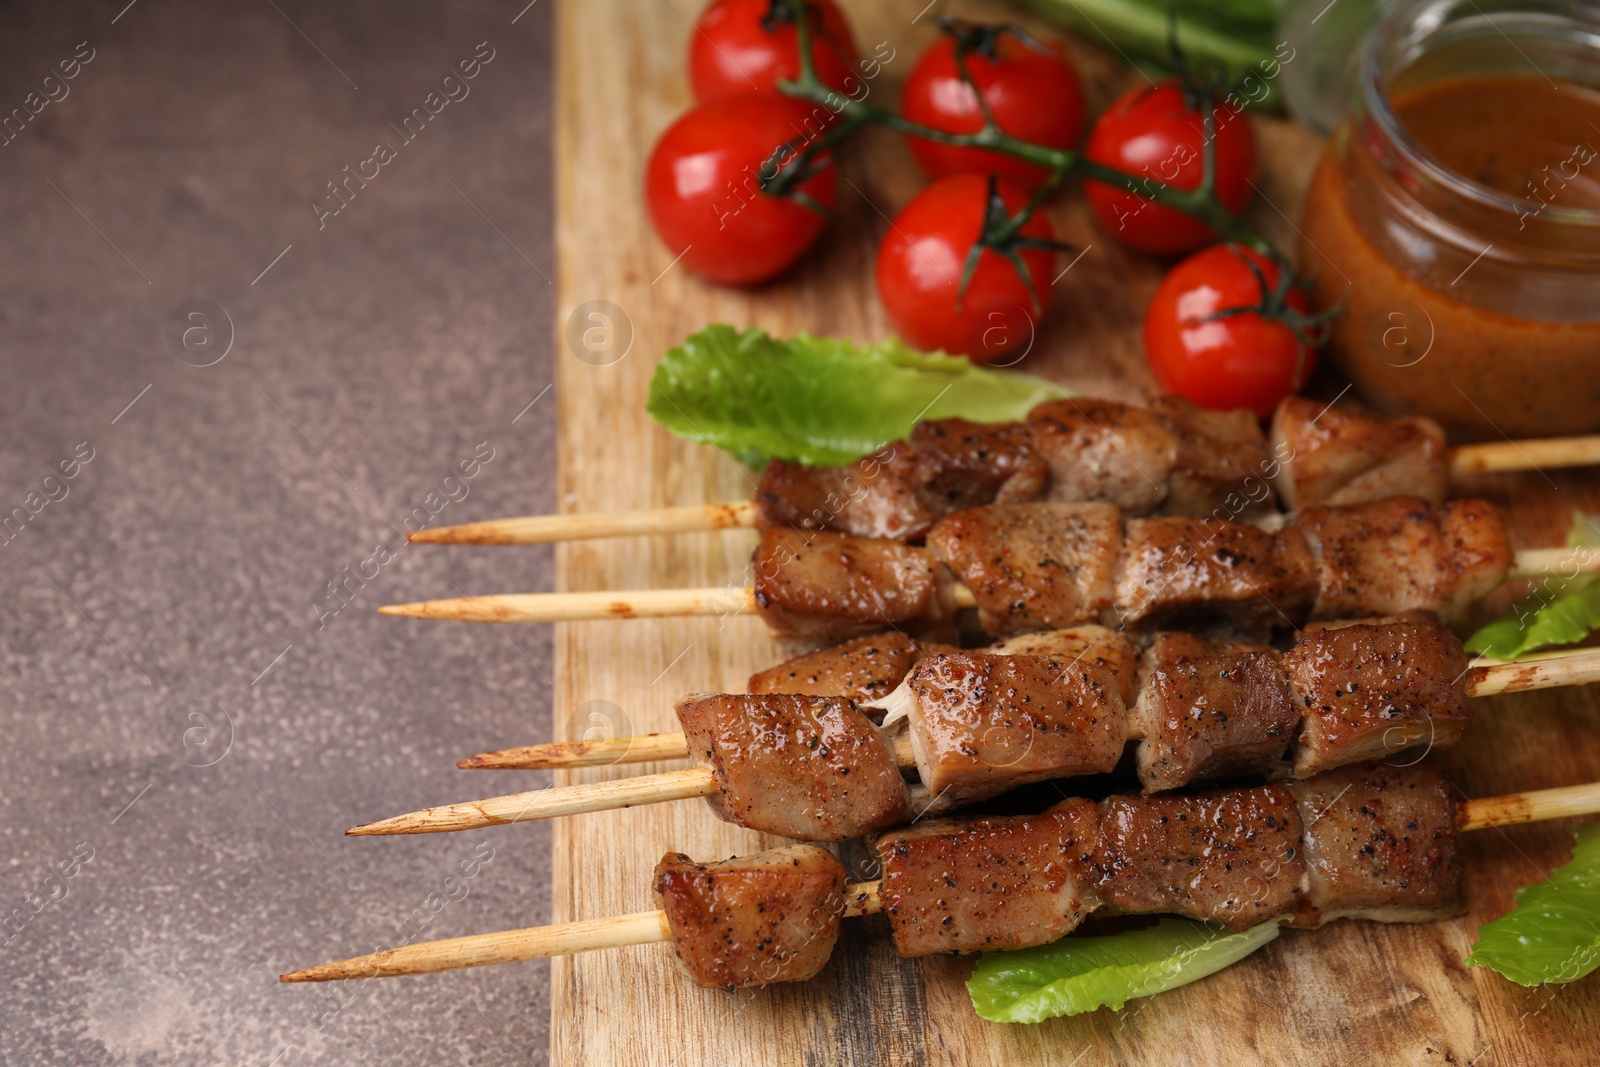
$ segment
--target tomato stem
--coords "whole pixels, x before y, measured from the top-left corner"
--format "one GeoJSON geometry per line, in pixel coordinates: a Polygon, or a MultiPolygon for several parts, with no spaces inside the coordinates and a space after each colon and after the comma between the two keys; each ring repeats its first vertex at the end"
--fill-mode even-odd
{"type": "Polygon", "coordinates": [[[1307,286],[1280,263],[1276,285],[1269,284],[1264,271],[1254,260],[1234,247],[1231,252],[1253,273],[1261,297],[1256,304],[1230,307],[1186,321],[1190,324],[1216,321],[1244,314],[1255,314],[1266,320],[1280,322],[1289,329],[1304,348],[1314,349],[1326,344],[1328,325],[1342,311],[1346,300],[1341,299],[1334,307],[1312,314],[1299,311],[1288,300],[1292,292],[1307,286]]]}
{"type": "MultiPolygon", "coordinates": [[[[1067,176],[1075,176],[1117,187],[1158,204],[1171,207],[1208,225],[1222,241],[1247,246],[1288,269],[1288,260],[1260,233],[1226,208],[1216,196],[1214,186],[1214,116],[1207,113],[1203,149],[1206,161],[1200,187],[1184,190],[1148,176],[1128,173],[1090,160],[1081,152],[1028,142],[1007,134],[990,120],[974,133],[949,133],[914,123],[897,113],[839,93],[817,78],[810,50],[810,25],[797,11],[793,23],[796,33],[800,71],[798,78],[779,83],[778,90],[795,98],[810,101],[835,113],[840,120],[762,182],[763,190],[774,195],[786,195],[809,172],[807,162],[868,122],[908,135],[954,146],[988,149],[1040,166],[1051,173],[1040,193],[1054,190],[1067,176]]],[[[1013,219],[1013,233],[1042,205],[1044,196],[1037,193],[1023,212],[1013,219]]],[[[802,10],[804,0],[774,0],[802,10]]],[[[787,146],[781,153],[787,155],[793,146],[787,146]]]]}

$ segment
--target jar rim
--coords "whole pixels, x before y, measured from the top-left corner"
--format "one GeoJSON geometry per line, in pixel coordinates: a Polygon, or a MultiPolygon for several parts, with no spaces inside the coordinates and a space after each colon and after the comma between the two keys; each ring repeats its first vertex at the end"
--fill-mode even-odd
{"type": "MultiPolygon", "coordinates": [[[[1405,163],[1447,190],[1489,208],[1520,215],[1529,210],[1568,224],[1600,227],[1600,209],[1556,204],[1502,192],[1449,167],[1418,141],[1391,108],[1388,87],[1394,73],[1405,70],[1421,53],[1414,50],[1448,22],[1451,9],[1469,6],[1490,30],[1521,51],[1511,37],[1473,0],[1402,0],[1368,36],[1360,57],[1360,80],[1363,107],[1369,117],[1379,125],[1394,151],[1405,163]],[[1403,39],[1413,27],[1426,24],[1426,29],[1409,42],[1414,52],[1392,72],[1385,71],[1385,50],[1403,39]]],[[[1530,4],[1523,10],[1495,12],[1513,17],[1522,26],[1535,26],[1548,31],[1563,23],[1593,41],[1596,63],[1600,66],[1600,19],[1580,17],[1594,12],[1583,4],[1554,6],[1530,4]]]]}

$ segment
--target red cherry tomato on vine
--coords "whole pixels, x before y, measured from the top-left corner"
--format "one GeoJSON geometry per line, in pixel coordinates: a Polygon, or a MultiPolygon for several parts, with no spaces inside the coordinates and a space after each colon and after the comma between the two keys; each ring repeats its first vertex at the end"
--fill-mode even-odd
{"type": "MultiPolygon", "coordinates": [[[[646,170],[646,202],[651,221],[663,244],[690,269],[726,285],[749,285],[771,278],[792,264],[817,239],[827,219],[795,198],[773,196],[760,190],[759,180],[777,150],[807,131],[813,139],[819,131],[812,105],[773,93],[722,98],[690,109],[662,135],[652,151],[646,170]]],[[[837,182],[831,158],[824,154],[820,170],[798,186],[798,190],[826,209],[833,207],[837,182]]]]}
{"type": "MultiPolygon", "coordinates": [[[[965,66],[1002,131],[1026,141],[1062,149],[1075,149],[1083,130],[1085,104],[1079,77],[1059,46],[1037,44],[1003,32],[992,38],[993,59],[975,49],[965,52],[965,66]]],[[[902,112],[907,120],[948,133],[974,133],[984,125],[977,92],[961,78],[956,62],[957,39],[944,35],[923,53],[909,77],[903,93],[902,112]]],[[[993,150],[947,145],[923,138],[908,137],[909,145],[922,168],[935,178],[963,172],[994,173],[1030,190],[1043,183],[1050,173],[1046,168],[993,150]]]]}
{"type": "MultiPolygon", "coordinates": [[[[988,204],[990,178],[976,173],[947,176],[923,190],[894,220],[879,250],[875,268],[879,295],[899,334],[915,348],[966,354],[984,362],[1013,363],[1028,352],[1047,303],[1055,252],[1049,249],[1019,248],[1018,253],[1030,276],[1025,281],[1005,256],[984,248],[963,294],[957,295],[967,256],[982,233],[988,204]]],[[[1007,212],[1014,215],[1029,199],[1020,188],[1002,180],[996,186],[1007,212]]],[[[1026,237],[1053,241],[1051,225],[1043,214],[1035,214],[1019,231],[1026,237]]]]}
{"type": "MultiPolygon", "coordinates": [[[[689,74],[696,102],[753,92],[774,90],[779,81],[796,79],[800,71],[795,25],[785,17],[788,9],[767,0],[715,0],[699,16],[689,43],[689,74]]],[[[851,92],[860,79],[857,69],[858,54],[847,23],[832,0],[806,0],[814,72],[823,83],[842,92],[851,92]]]]}
{"type": "MultiPolygon", "coordinates": [[[[1089,160],[1184,189],[1198,188],[1203,176],[1204,115],[1190,105],[1180,83],[1176,79],[1133,90],[1117,99],[1095,122],[1084,150],[1089,160]]],[[[1127,191],[1093,181],[1084,183],[1087,197],[1102,227],[1123,243],[1152,255],[1173,256],[1193,251],[1217,239],[1209,227],[1172,207],[1156,204],[1127,191]]],[[[1213,106],[1215,133],[1215,193],[1230,213],[1238,214],[1249,200],[1256,171],[1257,145],[1248,117],[1219,102],[1213,106]]]]}
{"type": "Polygon", "coordinates": [[[1290,289],[1277,316],[1252,310],[1219,316],[1219,312],[1239,308],[1262,309],[1280,282],[1279,267],[1262,255],[1236,245],[1216,245],[1181,261],[1163,280],[1147,309],[1143,330],[1147,359],[1160,387],[1210,409],[1249,408],[1265,420],[1284,397],[1303,388],[1315,367],[1316,351],[1283,319],[1307,315],[1307,303],[1300,290],[1290,289]]]}

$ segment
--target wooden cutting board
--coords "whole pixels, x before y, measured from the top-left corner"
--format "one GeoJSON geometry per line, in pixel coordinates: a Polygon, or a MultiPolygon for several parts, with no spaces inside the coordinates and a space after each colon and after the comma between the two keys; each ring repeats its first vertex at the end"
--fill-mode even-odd
{"type": "MultiPolygon", "coordinates": [[[[1600,1045],[1600,974],[1573,985],[1529,992],[1463,962],[1476,925],[1507,910],[1514,887],[1539,879],[1568,856],[1568,827],[1556,824],[1471,835],[1466,846],[1473,914],[1462,922],[1394,927],[1345,922],[1317,932],[1289,932],[1256,956],[1200,984],[1111,1011],[1029,1027],[988,1024],[974,1016],[963,984],[972,964],[957,958],[898,960],[880,920],[852,921],[824,975],[806,984],[732,994],[694,989],[661,944],[552,962],[552,1063],[565,1065],[966,1064],[1378,1063],[1593,1063],[1600,1045]]],[[[647,383],[660,353],[711,321],[876,340],[891,330],[873,292],[871,258],[889,219],[923,183],[899,139],[871,131],[844,151],[839,217],[818,249],[784,279],[754,292],[720,289],[690,276],[653,237],[641,201],[641,174],[652,141],[690,102],[683,64],[696,1],[591,0],[560,5],[556,118],[560,508],[571,512],[748,499],[754,476],[715,451],[675,440],[644,416],[647,383]],[[598,357],[568,339],[608,324],[579,306],[610,301],[613,350],[598,357]]],[[[556,628],[555,722],[558,737],[674,729],[673,699],[692,690],[742,691],[748,674],[781,658],[755,618],[582,622],[556,628]]],[[[1123,252],[1092,227],[1079,196],[1069,190],[1052,209],[1059,232],[1085,252],[1054,287],[1050,319],[1025,367],[1090,393],[1137,400],[1150,389],[1137,338],[1142,309],[1159,276],[1159,266],[1123,252]]],[[[564,920],[651,909],[650,872],[666,850],[708,859],[757,850],[776,841],[717,821],[703,803],[686,802],[564,819],[555,827],[554,918],[564,920]]],[[[1447,762],[1464,793],[1476,795],[1600,779],[1600,698],[1580,689],[1493,699],[1447,762]]],[[[753,535],[746,531],[568,544],[557,557],[561,589],[584,590],[744,584],[753,535]]],[[[1532,475],[1485,480],[1479,490],[1509,505],[1518,547],[1558,544],[1572,507],[1600,510],[1600,483],[1591,475],[1532,475]]],[[[1254,212],[1287,248],[1319,144],[1307,132],[1278,119],[1260,122],[1265,167],[1254,212]]],[[[909,2],[847,5],[864,55],[885,41],[895,54],[871,91],[890,100],[934,30],[909,2]]],[[[1113,54],[1071,41],[1096,109],[1140,78],[1113,54]]],[[[669,768],[665,765],[606,768],[561,776],[568,783],[669,768]]],[[[1008,8],[973,4],[957,9],[972,17],[1021,20],[1055,34],[1008,8]]]]}

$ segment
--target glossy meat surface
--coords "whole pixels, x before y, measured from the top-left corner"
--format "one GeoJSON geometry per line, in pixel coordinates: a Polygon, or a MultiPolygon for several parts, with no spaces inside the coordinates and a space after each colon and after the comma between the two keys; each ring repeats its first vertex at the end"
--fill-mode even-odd
{"type": "Polygon", "coordinates": [[[1024,502],[1039,499],[1048,488],[1049,466],[1033,451],[1027,425],[1020,423],[985,424],[952,418],[919,422],[911,434],[911,447],[916,459],[916,483],[920,496],[930,513],[937,516],[992,503],[1024,502]]]}
{"type": "Polygon", "coordinates": [[[1117,681],[1088,664],[1056,656],[1006,656],[965,652],[924,658],[913,669],[906,682],[915,698],[909,726],[923,786],[934,795],[949,800],[990,796],[1029,781],[1112,771],[1120,758],[1126,739],[1126,712],[1117,681]]]}
{"type": "Polygon", "coordinates": [[[1447,502],[1438,511],[1442,541],[1454,564],[1455,582],[1448,606],[1440,613],[1447,619],[1466,618],[1486,597],[1503,583],[1514,562],[1514,555],[1499,509],[1483,499],[1464,498],[1447,502]]]}
{"type": "Polygon", "coordinates": [[[840,467],[811,467],[776,459],[770,460],[763,471],[755,496],[764,525],[830,530],[859,536],[905,539],[919,537],[936,518],[917,488],[917,462],[905,442],[896,442],[871,455],[840,467]]]}
{"type": "Polygon", "coordinates": [[[694,762],[713,770],[718,791],[706,799],[719,818],[757,830],[802,840],[839,841],[884,828],[908,816],[905,788],[894,755],[874,724],[848,699],[783,695],[693,695],[679,702],[675,710],[686,734],[688,754],[694,762]]]}
{"type": "Polygon", "coordinates": [[[1429,921],[1461,914],[1465,910],[1461,861],[1457,854],[1455,806],[1449,785],[1432,761],[1425,760],[1402,768],[1382,762],[1361,764],[1334,770],[1291,787],[1299,803],[1305,830],[1305,854],[1310,873],[1311,899],[1323,922],[1346,916],[1393,922],[1429,921]]]}
{"type": "Polygon", "coordinates": [[[1147,410],[1116,402],[1086,398],[1070,398],[1038,405],[1027,416],[1034,449],[1049,466],[1051,480],[1046,499],[1059,502],[1105,502],[1137,514],[1147,513],[1166,500],[1170,475],[1177,461],[1179,444],[1175,433],[1163,418],[1147,410]]]}
{"type": "Polygon", "coordinates": [[[881,836],[875,845],[882,872],[881,894],[897,950],[902,957],[918,957],[940,952],[1012,949],[1047,943],[1071,932],[1098,903],[1093,888],[1095,873],[1087,861],[1095,846],[1098,805],[1086,800],[1069,800],[1042,815],[954,820],[929,820],[881,836]]]}
{"type": "Polygon", "coordinates": [[[1002,636],[1099,620],[1111,608],[1122,525],[1121,513],[1112,504],[1037,504],[995,505],[967,510],[944,518],[928,532],[927,549],[970,588],[979,606],[980,625],[989,633],[1002,636]]]}
{"type": "Polygon", "coordinates": [[[715,863],[698,864],[682,853],[667,853],[656,867],[653,886],[667,918],[677,956],[693,981],[701,987],[728,989],[807,980],[819,973],[828,960],[839,935],[844,908],[845,868],[829,851],[815,845],[792,845],[715,863]]]}
{"type": "Polygon", "coordinates": [[[1397,614],[1414,610],[1434,611],[1448,622],[1503,580],[1512,556],[1497,511],[1483,501],[1458,501],[1439,509],[1422,498],[1402,497],[1342,508],[1314,508],[1302,513],[1299,524],[1317,561],[1319,588],[1312,618],[1325,619],[1397,614]]]}
{"type": "Polygon", "coordinates": [[[1236,931],[1299,910],[1306,890],[1306,869],[1301,854],[1301,819],[1291,794],[1280,785],[1145,798],[1114,796],[1103,801],[1095,861],[1101,872],[1097,890],[1107,905],[1129,913],[1168,913],[1214,922],[1236,931]]]}
{"type": "Polygon", "coordinates": [[[1159,396],[1150,405],[1151,411],[1166,420],[1178,445],[1166,497],[1158,511],[1168,515],[1211,516],[1222,520],[1242,521],[1275,508],[1275,495],[1269,477],[1267,442],[1252,410],[1215,411],[1201,408],[1180,396],[1159,396]]]}
{"type": "Polygon", "coordinates": [[[754,694],[778,693],[844,697],[862,702],[881,698],[898,686],[918,658],[933,652],[951,650],[946,646],[921,642],[895,631],[869,635],[793,658],[750,676],[748,691],[754,694]]]}
{"type": "Polygon", "coordinates": [[[1038,631],[1005,639],[994,644],[986,650],[998,655],[1053,655],[1065,658],[1075,664],[1087,664],[1107,673],[1116,680],[1124,704],[1131,707],[1138,694],[1140,663],[1140,651],[1126,634],[1093,624],[1054,630],[1038,631]]]}
{"type": "Polygon", "coordinates": [[[1150,628],[1216,620],[1230,622],[1252,633],[1296,625],[1315,595],[1315,572],[1303,541],[1290,529],[1277,536],[1244,524],[1174,517],[1162,517],[1128,522],[1122,569],[1117,585],[1117,603],[1123,624],[1150,628]]]}
{"type": "Polygon", "coordinates": [[[1288,510],[1298,512],[1312,507],[1360,504],[1397,496],[1420,497],[1436,504],[1445,501],[1449,486],[1448,450],[1444,432],[1433,420],[1417,417],[1384,419],[1358,414],[1306,398],[1290,396],[1279,405],[1272,423],[1274,455],[1282,461],[1275,482],[1288,510]]]}
{"type": "Polygon", "coordinates": [[[860,538],[836,533],[804,531],[785,527],[771,527],[764,532],[753,558],[754,592],[760,615],[777,635],[837,640],[887,629],[920,628],[935,624],[944,614],[934,560],[926,551],[891,540],[860,538]]]}
{"type": "Polygon", "coordinates": [[[1406,760],[1395,754],[1415,744],[1439,749],[1455,743],[1474,713],[1464,685],[1469,664],[1458,640],[1432,614],[1416,613],[1401,618],[1306,628],[1293,649],[1284,654],[1281,663],[1299,700],[1304,719],[1295,759],[1296,775],[1307,776],[1328,768],[1381,757],[1406,760]]]}
{"type": "Polygon", "coordinates": [[[1147,666],[1135,713],[1143,736],[1137,753],[1140,782],[1146,794],[1174,789],[1194,783],[1261,774],[1280,769],[1301,719],[1273,649],[1220,641],[1182,632],[1159,633],[1146,654],[1147,666]]]}

